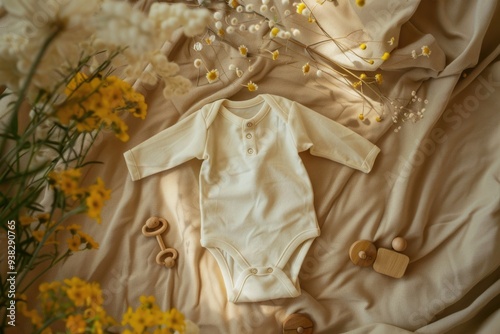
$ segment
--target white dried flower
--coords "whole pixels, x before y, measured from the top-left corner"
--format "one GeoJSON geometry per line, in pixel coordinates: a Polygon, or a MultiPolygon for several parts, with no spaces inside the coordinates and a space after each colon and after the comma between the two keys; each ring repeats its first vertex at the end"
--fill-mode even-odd
{"type": "Polygon", "coordinates": [[[203,44],[200,42],[196,42],[193,47],[195,51],[201,51],[203,48],[203,44]]]}
{"type": "Polygon", "coordinates": [[[223,16],[224,15],[220,12],[215,12],[213,16],[216,21],[218,21],[222,20],[223,16]]]}
{"type": "Polygon", "coordinates": [[[203,63],[201,59],[197,58],[198,59],[195,59],[193,64],[196,68],[200,68],[201,67],[203,63]]]}
{"type": "Polygon", "coordinates": [[[252,4],[247,4],[245,7],[245,11],[250,12],[252,12],[254,9],[254,5],[252,4]]]}
{"type": "Polygon", "coordinates": [[[190,90],[191,86],[191,81],[179,75],[173,77],[165,78],[164,81],[165,86],[163,90],[163,94],[165,98],[169,98],[173,96],[177,96],[186,94],[190,90]]]}

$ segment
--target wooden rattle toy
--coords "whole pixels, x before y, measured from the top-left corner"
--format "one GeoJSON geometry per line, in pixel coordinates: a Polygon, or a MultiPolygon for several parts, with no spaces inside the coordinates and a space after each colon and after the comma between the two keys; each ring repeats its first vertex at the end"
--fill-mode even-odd
{"type": "Polygon", "coordinates": [[[173,248],[167,248],[164,243],[161,234],[166,231],[168,227],[168,223],[165,219],[157,217],[150,217],[146,222],[142,229],[142,233],[147,237],[155,236],[157,240],[161,250],[156,257],[156,261],[159,265],[163,265],[170,269],[175,265],[175,261],[178,256],[178,252],[173,248]]]}
{"type": "Polygon", "coordinates": [[[364,267],[372,265],[374,270],[379,273],[395,278],[401,278],[405,272],[409,262],[408,256],[397,252],[405,251],[407,244],[406,240],[400,237],[399,236],[392,241],[393,250],[382,248],[377,249],[373,243],[367,240],[359,240],[352,244],[349,253],[351,261],[356,265],[364,267]]]}
{"type": "Polygon", "coordinates": [[[288,316],[285,320],[283,324],[283,334],[297,334],[295,333],[304,334],[313,334],[313,322],[309,317],[304,314],[295,313],[288,316]]]}

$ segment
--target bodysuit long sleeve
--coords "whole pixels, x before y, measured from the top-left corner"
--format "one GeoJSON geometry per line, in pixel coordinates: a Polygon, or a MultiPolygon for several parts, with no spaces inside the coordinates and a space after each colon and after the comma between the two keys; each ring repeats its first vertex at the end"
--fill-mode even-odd
{"type": "Polygon", "coordinates": [[[369,172],[379,151],[378,147],[346,127],[297,103],[281,97],[270,95],[259,95],[252,99],[240,102],[224,100],[215,101],[171,127],[161,132],[124,154],[133,181],[168,169],[194,158],[202,159],[200,174],[201,245],[213,255],[219,265],[226,289],[228,300],[232,302],[248,302],[297,297],[301,293],[298,274],[310,246],[320,232],[314,207],[313,189],[299,153],[308,149],[313,154],[365,172],[369,172]]]}

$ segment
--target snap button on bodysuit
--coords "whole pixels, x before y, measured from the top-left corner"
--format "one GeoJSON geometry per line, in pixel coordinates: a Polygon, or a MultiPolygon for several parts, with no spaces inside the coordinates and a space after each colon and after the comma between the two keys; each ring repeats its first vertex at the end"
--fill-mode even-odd
{"type": "Polygon", "coordinates": [[[266,271],[268,272],[266,273],[272,273],[273,272],[273,268],[269,267],[269,269],[268,267],[266,271]]]}
{"type": "Polygon", "coordinates": [[[257,274],[258,270],[256,268],[252,268],[251,270],[250,268],[250,273],[253,274],[257,274]]]}
{"type": "Polygon", "coordinates": [[[255,151],[251,148],[250,147],[247,151],[248,154],[253,154],[254,152],[255,151]]]}
{"type": "Polygon", "coordinates": [[[248,127],[252,127],[253,125],[253,123],[251,122],[249,122],[245,125],[248,127]]]}
{"type": "Polygon", "coordinates": [[[252,134],[248,133],[247,132],[246,137],[247,139],[251,139],[252,138],[252,134]]]}

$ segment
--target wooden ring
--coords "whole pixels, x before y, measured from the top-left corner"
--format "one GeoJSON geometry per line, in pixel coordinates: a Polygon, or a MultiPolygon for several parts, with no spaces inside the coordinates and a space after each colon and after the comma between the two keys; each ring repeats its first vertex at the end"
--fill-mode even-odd
{"type": "Polygon", "coordinates": [[[175,266],[175,260],[176,260],[178,256],[178,252],[173,248],[168,248],[166,249],[161,251],[157,254],[156,259],[157,264],[162,265],[164,265],[169,268],[175,266]]]}
{"type": "Polygon", "coordinates": [[[168,223],[165,219],[157,217],[152,217],[147,220],[145,224],[142,228],[142,232],[146,237],[150,237],[159,235],[166,231],[168,227],[168,223]],[[159,228],[157,227],[160,226],[159,228]]]}

